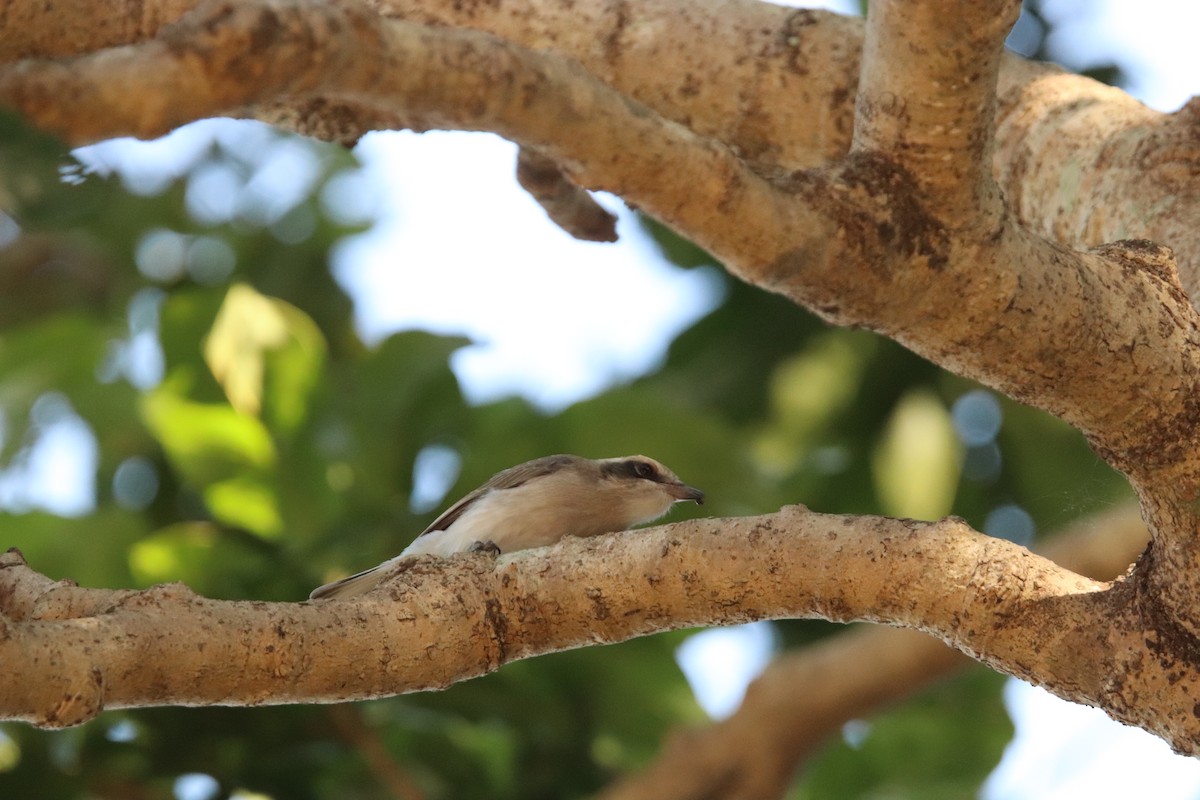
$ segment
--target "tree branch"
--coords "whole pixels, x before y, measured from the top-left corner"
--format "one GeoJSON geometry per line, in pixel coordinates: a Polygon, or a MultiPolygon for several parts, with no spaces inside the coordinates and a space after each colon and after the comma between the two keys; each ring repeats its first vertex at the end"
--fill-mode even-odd
{"type": "Polygon", "coordinates": [[[970,213],[972,224],[981,227],[980,220],[999,218],[1003,207],[991,173],[990,158],[996,89],[1005,37],[1020,12],[1020,3],[997,0],[974,4],[971,13],[959,13],[961,4],[941,2],[895,2],[888,0],[870,4],[863,50],[862,71],[857,95],[853,147],[854,152],[881,153],[912,176],[924,206],[940,219],[970,213]]]}
{"type": "Polygon", "coordinates": [[[604,209],[583,189],[572,183],[552,160],[546,158],[530,148],[522,146],[518,155],[516,175],[518,182],[543,208],[552,221],[573,237],[587,241],[612,242],[617,240],[615,217],[604,209]]]}
{"type": "MultiPolygon", "coordinates": [[[[436,25],[485,31],[513,43],[566,56],[623,93],[702,134],[727,142],[744,160],[779,174],[820,165],[848,149],[863,33],[861,20],[808,10],[783,8],[752,0],[731,0],[716,8],[703,0],[599,0],[584,7],[562,0],[532,0],[519,4],[456,4],[433,0],[372,0],[367,4],[383,15],[436,25]]],[[[1173,245],[1180,254],[1184,284],[1193,294],[1200,285],[1200,230],[1186,222],[1200,197],[1200,184],[1191,165],[1197,164],[1196,103],[1171,116],[1148,110],[1127,95],[1086,78],[1009,56],[1003,60],[995,166],[1004,194],[1019,207],[1022,221],[1074,247],[1084,248],[1134,235],[1173,245]]],[[[48,5],[38,0],[12,0],[0,14],[0,61],[68,56],[148,40],[200,0],[67,0],[48,5]]],[[[302,132],[328,137],[329,122],[304,113],[286,116],[302,132]]],[[[251,115],[279,122],[281,114],[249,111],[251,115]]]]}
{"type": "Polygon", "coordinates": [[[747,518],[689,521],[631,534],[566,540],[552,548],[518,552],[493,562],[485,557],[418,560],[376,592],[361,599],[297,604],[217,601],[198,597],[178,584],[113,594],[106,606],[91,589],[77,602],[70,587],[48,584],[11,552],[0,569],[1,661],[22,680],[0,684],[0,716],[50,727],[77,724],[108,708],[169,704],[178,705],[334,702],[440,688],[496,669],[509,661],[600,642],[613,642],[661,630],[783,617],[884,621],[929,631],[1000,670],[1035,679],[1068,698],[1103,706],[1119,719],[1153,729],[1183,751],[1200,748],[1200,724],[1190,712],[1200,679],[1145,653],[1146,638],[1123,583],[1108,585],[1082,578],[1008,542],[976,534],[955,518],[932,523],[871,517],[828,516],[791,506],[777,514],[747,518]],[[69,617],[81,607],[104,613],[69,617]],[[43,618],[22,615],[36,607],[43,618]]]}
{"type": "MultiPolygon", "coordinates": [[[[751,0],[724,2],[718,7],[703,0],[598,0],[584,9],[564,0],[530,0],[522,4],[464,5],[431,0],[371,0],[382,13],[431,24],[483,30],[515,43],[559,53],[579,61],[588,71],[666,117],[726,143],[749,162],[779,174],[819,166],[848,152],[865,26],[861,20],[804,9],[789,9],[751,0]],[[693,46],[697,40],[711,44],[701,51],[693,46]]],[[[1193,166],[1200,162],[1200,142],[1194,134],[1200,103],[1194,102],[1174,116],[1152,111],[1125,93],[1088,78],[1008,54],[1002,57],[994,166],[1003,194],[1019,208],[1021,221],[1067,245],[1081,249],[1136,236],[1171,245],[1179,254],[1184,284],[1193,295],[1200,289],[1200,228],[1187,222],[1200,202],[1200,181],[1193,166]]],[[[973,13],[967,18],[986,30],[990,21],[973,13]]]]}

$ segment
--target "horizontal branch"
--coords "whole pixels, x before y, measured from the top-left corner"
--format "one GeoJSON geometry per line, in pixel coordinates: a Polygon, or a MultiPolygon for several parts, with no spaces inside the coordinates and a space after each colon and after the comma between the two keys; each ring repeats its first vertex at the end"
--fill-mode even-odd
{"type": "Polygon", "coordinates": [[[35,123],[78,144],[118,135],[156,136],[188,121],[289,98],[325,98],[401,110],[410,127],[493,131],[544,153],[578,185],[610,191],[637,203],[683,232],[715,231],[722,252],[752,254],[761,249],[779,253],[793,229],[821,230],[825,218],[804,214],[795,197],[783,197],[727,147],[656,114],[562,57],[530,50],[475,31],[427,27],[378,17],[358,6],[333,6],[301,0],[263,0],[235,4],[214,0],[161,31],[157,39],[64,62],[28,61],[0,71],[0,101],[14,106],[35,123]],[[135,96],[122,88],[137,84],[135,96]]]}
{"type": "Polygon", "coordinates": [[[139,592],[114,592],[105,606],[96,591],[49,584],[11,551],[0,564],[0,660],[17,680],[0,683],[0,718],[26,720],[45,727],[80,724],[106,708],[164,705],[325,703],[441,688],[494,670],[510,661],[596,643],[608,643],[663,630],[782,617],[820,617],[833,620],[867,619],[923,629],[995,667],[1039,682],[1071,699],[1100,705],[1127,722],[1152,726],[1182,750],[1200,740],[1200,723],[1191,714],[1197,676],[1172,671],[1168,645],[1149,651],[1123,584],[1110,586],[1080,577],[1011,543],[977,534],[956,518],[935,522],[824,515],[796,506],[760,517],[700,520],[584,540],[569,537],[552,548],[517,552],[494,561],[482,556],[417,560],[370,595],[353,600],[294,603],[237,602],[202,599],[176,583],[139,592]]]}

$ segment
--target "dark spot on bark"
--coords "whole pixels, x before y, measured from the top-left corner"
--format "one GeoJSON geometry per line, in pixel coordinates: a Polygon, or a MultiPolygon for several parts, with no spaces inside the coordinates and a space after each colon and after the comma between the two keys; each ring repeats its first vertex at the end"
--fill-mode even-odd
{"type": "Polygon", "coordinates": [[[455,0],[452,5],[457,12],[462,12],[473,18],[478,17],[480,8],[495,9],[500,7],[498,0],[455,0]]]}
{"type": "Polygon", "coordinates": [[[622,2],[617,4],[615,14],[616,18],[611,31],[604,39],[603,46],[606,62],[614,65],[621,55],[623,35],[631,20],[631,14],[627,3],[622,2]]]}
{"type": "Polygon", "coordinates": [[[693,98],[699,95],[702,87],[701,82],[697,79],[695,75],[690,72],[684,76],[684,80],[678,90],[679,95],[686,98],[693,98]]]}
{"type": "Polygon", "coordinates": [[[837,227],[836,236],[808,236],[792,250],[782,254],[763,273],[763,286],[785,295],[838,324],[860,324],[872,313],[870,302],[856,286],[864,280],[891,280],[898,262],[917,267],[904,270],[920,280],[920,267],[936,272],[947,268],[952,242],[943,225],[921,205],[918,186],[910,174],[881,153],[855,153],[846,158],[838,169],[796,172],[774,183],[781,192],[791,192],[810,206],[821,207],[837,227]],[[856,306],[863,299],[867,306],[856,306]]]}
{"type": "Polygon", "coordinates": [[[1117,263],[1125,276],[1141,271],[1148,274],[1162,284],[1173,295],[1173,299],[1184,304],[1188,303],[1188,297],[1180,282],[1175,255],[1171,248],[1146,239],[1126,239],[1100,245],[1092,249],[1092,252],[1117,263]]]}
{"type": "Polygon", "coordinates": [[[1146,651],[1154,655],[1164,665],[1179,664],[1186,667],[1189,674],[1200,667],[1200,639],[1180,624],[1169,609],[1162,606],[1157,589],[1151,583],[1151,576],[1157,571],[1155,544],[1151,542],[1138,560],[1134,572],[1133,601],[1148,633],[1144,640],[1146,651]]]}
{"type": "Polygon", "coordinates": [[[848,103],[853,96],[850,90],[843,87],[838,87],[832,91],[830,96],[833,106],[836,108],[848,103]]]}
{"type": "Polygon", "coordinates": [[[788,69],[792,72],[799,75],[807,75],[810,71],[803,40],[805,29],[817,24],[817,15],[814,11],[807,9],[800,9],[788,15],[779,33],[782,47],[790,54],[787,60],[788,69]]]}
{"type": "Polygon", "coordinates": [[[500,665],[507,661],[508,651],[508,628],[507,619],[498,600],[490,597],[485,603],[484,618],[487,624],[490,637],[496,649],[496,664],[500,665]]]}
{"type": "Polygon", "coordinates": [[[604,620],[609,618],[611,614],[606,602],[601,591],[595,588],[590,588],[586,590],[586,596],[592,601],[594,618],[598,620],[604,620]]]}
{"type": "Polygon", "coordinates": [[[909,257],[924,258],[929,267],[935,271],[943,269],[948,262],[949,237],[940,222],[924,210],[918,200],[918,187],[910,174],[882,154],[858,153],[847,157],[839,175],[841,183],[857,195],[856,188],[874,200],[870,205],[877,210],[869,216],[861,210],[862,202],[855,203],[843,216],[848,224],[858,225],[862,239],[852,234],[848,240],[869,242],[868,247],[874,246],[909,257]]]}
{"type": "Polygon", "coordinates": [[[787,22],[787,27],[792,30],[796,30],[817,24],[817,14],[813,10],[807,9],[801,9],[789,15],[787,22]]]}

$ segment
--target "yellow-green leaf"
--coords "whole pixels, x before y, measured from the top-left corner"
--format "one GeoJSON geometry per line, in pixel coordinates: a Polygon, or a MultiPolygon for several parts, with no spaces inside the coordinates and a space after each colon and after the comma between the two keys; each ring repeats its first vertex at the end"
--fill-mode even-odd
{"type": "Polygon", "coordinates": [[[191,481],[201,486],[269,467],[275,463],[276,451],[268,431],[257,418],[239,413],[227,405],[197,403],[178,396],[169,381],[144,397],[141,406],[143,417],[175,467],[191,481]]]}
{"type": "Polygon", "coordinates": [[[230,525],[239,527],[269,539],[277,537],[283,531],[283,524],[274,492],[261,482],[248,477],[241,477],[215,483],[207,487],[204,493],[206,503],[213,516],[230,525]]]}

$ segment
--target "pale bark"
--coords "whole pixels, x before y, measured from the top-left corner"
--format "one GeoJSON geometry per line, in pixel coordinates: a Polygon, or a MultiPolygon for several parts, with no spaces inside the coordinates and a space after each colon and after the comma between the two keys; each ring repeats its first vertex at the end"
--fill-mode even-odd
{"type": "Polygon", "coordinates": [[[106,709],[152,705],[321,703],[440,688],[496,669],[511,660],[668,629],[786,617],[882,621],[927,631],[999,669],[1044,683],[1074,699],[1103,705],[1128,722],[1151,726],[1183,747],[1200,734],[1187,694],[1200,678],[1180,675],[1154,663],[1131,666],[1143,653],[1130,645],[1147,634],[1129,607],[1130,584],[1090,581],[1008,542],[977,534],[956,518],[930,523],[882,518],[820,515],[796,506],[768,516],[694,521],[586,540],[569,538],[552,548],[519,552],[494,561],[483,556],[418,560],[375,593],[356,600],[279,603],[219,601],[199,597],[178,584],[138,592],[89,590],[49,581],[28,568],[14,552],[5,556],[0,577],[4,630],[0,640],[0,659],[14,675],[38,675],[36,681],[0,683],[0,717],[53,726],[77,724],[106,709]],[[1155,720],[1146,718],[1146,703],[1156,709],[1155,720]]]}
{"type": "MultiPolygon", "coordinates": [[[[615,192],[712,252],[738,277],[786,296],[837,323],[870,326],[946,367],[1066,419],[1134,483],[1153,544],[1127,578],[1109,585],[1087,581],[1004,543],[984,542],[952,521],[934,525],[799,514],[696,523],[504,559],[496,572],[476,560],[414,570],[393,584],[390,599],[323,605],[220,604],[173,589],[127,596],[110,614],[71,613],[56,622],[20,612],[31,572],[12,566],[1,657],[45,678],[18,694],[0,687],[3,712],[45,724],[76,723],[104,707],[158,703],[329,701],[443,686],[518,657],[671,628],[781,616],[869,619],[926,629],[980,660],[1157,732],[1185,753],[1200,750],[1195,713],[1200,597],[1200,326],[1186,291],[1200,286],[1196,102],[1173,117],[1148,111],[1112,89],[1002,55],[1001,44],[1017,3],[876,0],[867,23],[743,2],[503,2],[477,4],[406,0],[370,3],[244,2],[170,3],[45,3],[15,0],[0,15],[0,60],[39,56],[0,68],[0,99],[76,144],[122,133],[150,136],[217,112],[258,115],[343,142],[380,123],[496,131],[550,159],[578,186],[615,192]],[[154,654],[118,652],[131,635],[154,654]],[[117,21],[122,6],[140,10],[131,20],[117,21]],[[47,33],[69,17],[69,36],[47,33]]],[[[78,605],[78,589],[54,591],[78,605]]]]}
{"type": "MultiPolygon", "coordinates": [[[[776,174],[817,166],[844,154],[850,143],[863,33],[862,21],[817,11],[790,9],[748,0],[711,3],[706,0],[603,0],[582,4],[551,0],[516,0],[474,4],[424,0],[372,0],[365,4],[392,18],[491,33],[506,41],[576,59],[592,74],[665,117],[727,144],[748,161],[776,174]]],[[[1200,277],[1194,210],[1197,199],[1197,101],[1174,116],[1153,112],[1120,91],[1058,69],[1008,56],[1002,62],[994,167],[1001,187],[1024,223],[1071,246],[1084,247],[1135,236],[1171,244],[1180,254],[1185,287],[1194,292],[1200,277]],[[1091,202],[1098,191],[1104,202],[1091,202]]],[[[199,4],[201,0],[65,0],[49,5],[37,0],[11,0],[0,13],[0,63],[20,58],[66,56],[143,41],[199,4]]],[[[331,104],[293,98],[290,111],[275,103],[247,110],[252,115],[281,121],[312,135],[342,142],[383,124],[402,124],[402,109],[329,108],[331,104]]]]}

